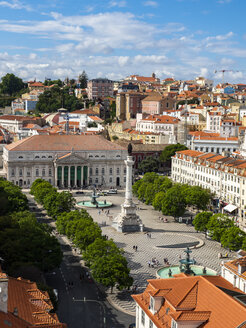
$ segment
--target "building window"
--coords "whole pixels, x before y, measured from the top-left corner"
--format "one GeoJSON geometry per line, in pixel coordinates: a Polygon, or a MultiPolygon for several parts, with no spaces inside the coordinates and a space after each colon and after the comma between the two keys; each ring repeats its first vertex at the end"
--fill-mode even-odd
{"type": "Polygon", "coordinates": [[[51,179],[48,180],[51,185],[51,179]]]}
{"type": "Polygon", "coordinates": [[[124,176],[124,183],[126,183],[126,176],[124,176]]]}
{"type": "Polygon", "coordinates": [[[38,159],[39,158],[40,158],[38,155],[34,157],[38,159]]]}
{"type": "Polygon", "coordinates": [[[113,169],[111,168],[110,167],[109,172],[112,176],[113,172],[113,169]]]}
{"type": "Polygon", "coordinates": [[[52,171],[53,170],[49,169],[49,176],[52,176],[52,171]]]}
{"type": "Polygon", "coordinates": [[[102,173],[104,176],[105,172],[105,169],[103,167],[102,169],[102,173]]]}
{"type": "Polygon", "coordinates": [[[109,180],[110,183],[112,183],[112,177],[110,177],[109,180]]]}
{"type": "Polygon", "coordinates": [[[89,184],[92,184],[92,178],[89,178],[89,184]]]}
{"type": "Polygon", "coordinates": [[[120,174],[120,170],[121,169],[117,168],[117,174],[120,174]]]}
{"type": "Polygon", "coordinates": [[[19,176],[22,176],[23,174],[23,173],[22,169],[19,169],[19,176]]]}
{"type": "Polygon", "coordinates": [[[48,158],[52,158],[51,154],[49,157],[48,155],[48,158]]]}
{"type": "Polygon", "coordinates": [[[171,328],[177,328],[177,324],[176,321],[172,320],[172,323],[171,328]]]}
{"type": "Polygon", "coordinates": [[[96,178],[95,181],[96,184],[98,184],[98,178],[96,178]]]}
{"type": "Polygon", "coordinates": [[[150,319],[149,324],[149,328],[153,328],[153,323],[150,319]]]}
{"type": "Polygon", "coordinates": [[[23,159],[23,156],[20,156],[17,158],[22,159],[23,159]]]}
{"type": "Polygon", "coordinates": [[[42,169],[42,176],[45,176],[45,169],[42,169]]]}
{"type": "Polygon", "coordinates": [[[94,174],[93,173],[92,168],[90,168],[89,171],[90,175],[94,174]]]}
{"type": "Polygon", "coordinates": [[[31,173],[30,175],[30,171],[27,171],[27,176],[30,177],[31,173]]]}
{"type": "Polygon", "coordinates": [[[98,175],[98,168],[95,169],[95,174],[98,175]]]}
{"type": "Polygon", "coordinates": [[[142,309],[141,316],[141,321],[142,325],[145,325],[145,313],[142,309]]]}
{"type": "Polygon", "coordinates": [[[11,171],[11,175],[14,176],[15,174],[15,170],[13,168],[11,171]]]}
{"type": "Polygon", "coordinates": [[[27,183],[29,186],[30,184],[30,180],[28,178],[27,183]]]}
{"type": "Polygon", "coordinates": [[[39,176],[39,169],[36,169],[36,176],[39,176]]]}

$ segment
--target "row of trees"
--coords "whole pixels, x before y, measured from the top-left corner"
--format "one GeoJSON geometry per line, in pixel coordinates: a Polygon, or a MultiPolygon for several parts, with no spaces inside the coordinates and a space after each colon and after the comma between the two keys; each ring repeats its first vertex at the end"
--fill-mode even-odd
{"type": "Polygon", "coordinates": [[[74,209],[75,203],[75,199],[73,198],[71,193],[65,191],[61,192],[57,192],[57,189],[53,187],[50,183],[42,179],[36,179],[33,183],[31,187],[30,193],[34,196],[35,200],[44,207],[48,215],[54,219],[57,219],[58,215],[64,212],[69,212],[74,209]]]}
{"type": "Polygon", "coordinates": [[[151,204],[157,210],[161,211],[165,215],[170,215],[176,217],[182,216],[188,206],[192,206],[199,210],[206,210],[211,200],[212,196],[209,190],[206,190],[198,186],[193,186],[185,185],[174,183],[168,178],[157,174],[152,172],[153,173],[146,173],[143,178],[137,181],[133,186],[133,192],[139,199],[147,204],[151,204]]]}
{"type": "Polygon", "coordinates": [[[91,270],[94,279],[105,286],[113,288],[115,285],[120,289],[132,286],[133,280],[129,275],[130,271],[127,265],[127,261],[123,255],[123,250],[119,249],[113,241],[114,240],[107,240],[105,236],[103,236],[100,227],[93,220],[86,210],[74,210],[74,200],[69,192],[64,192],[58,193],[56,188],[52,187],[51,184],[41,179],[37,179],[32,185],[31,192],[34,196],[36,201],[44,206],[48,213],[48,215],[56,219],[56,224],[58,232],[67,236],[82,253],[84,259],[91,270]]]}
{"type": "Polygon", "coordinates": [[[21,191],[19,187],[14,185],[10,182],[1,179],[0,184],[0,256],[3,260],[3,268],[10,274],[14,275],[19,268],[30,267],[38,267],[40,270],[45,271],[50,270],[60,265],[62,258],[62,254],[59,243],[55,237],[51,235],[51,231],[48,226],[38,223],[34,215],[28,211],[28,201],[26,196],[21,191]]]}
{"type": "Polygon", "coordinates": [[[213,214],[212,212],[202,212],[198,213],[193,221],[194,226],[197,231],[201,231],[207,234],[214,240],[220,242],[222,246],[231,250],[238,251],[236,250],[242,249],[246,250],[246,233],[244,232],[236,226],[234,224],[233,220],[226,215],[221,213],[217,214],[213,214]]]}

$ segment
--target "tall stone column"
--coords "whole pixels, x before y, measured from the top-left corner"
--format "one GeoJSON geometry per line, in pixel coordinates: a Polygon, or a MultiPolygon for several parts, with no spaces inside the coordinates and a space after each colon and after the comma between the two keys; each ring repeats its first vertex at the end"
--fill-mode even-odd
{"type": "Polygon", "coordinates": [[[127,205],[132,205],[132,168],[134,164],[134,162],[132,156],[127,156],[127,160],[125,161],[126,167],[126,183],[125,196],[125,200],[124,204],[127,205]]]}
{"type": "Polygon", "coordinates": [[[81,186],[83,186],[83,182],[84,176],[83,177],[84,173],[84,168],[85,167],[81,166],[81,186]]]}
{"type": "Polygon", "coordinates": [[[75,179],[74,186],[77,187],[77,165],[75,165],[75,179]]]}
{"type": "Polygon", "coordinates": [[[61,188],[64,188],[64,167],[65,166],[61,165],[62,172],[61,177],[61,188]]]}
{"type": "Polygon", "coordinates": [[[71,186],[71,166],[68,166],[68,188],[72,187],[71,186]]]}
{"type": "Polygon", "coordinates": [[[132,169],[134,162],[132,157],[130,153],[125,161],[126,167],[126,179],[125,200],[124,202],[121,206],[121,211],[113,221],[112,225],[117,231],[122,232],[142,232],[143,230],[143,226],[142,222],[140,218],[136,213],[136,206],[133,202],[132,197],[132,169]]]}
{"type": "Polygon", "coordinates": [[[58,168],[55,162],[54,166],[55,178],[54,176],[55,181],[54,185],[55,185],[56,188],[57,186],[57,180],[58,174],[57,170],[58,172],[58,168]]]}

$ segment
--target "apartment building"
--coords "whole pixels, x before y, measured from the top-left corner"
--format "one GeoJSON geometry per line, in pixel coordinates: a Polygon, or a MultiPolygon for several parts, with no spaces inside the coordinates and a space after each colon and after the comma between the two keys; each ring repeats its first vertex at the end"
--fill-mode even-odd
{"type": "Polygon", "coordinates": [[[87,87],[88,97],[91,100],[95,100],[99,98],[110,97],[114,96],[113,95],[113,81],[109,80],[105,78],[99,78],[88,81],[87,87]]]}
{"type": "Polygon", "coordinates": [[[235,221],[242,229],[246,231],[246,213],[245,209],[246,201],[246,160],[242,159],[237,159],[230,157],[226,157],[218,154],[210,153],[205,153],[193,150],[186,150],[175,153],[177,154],[172,159],[172,169],[171,177],[174,182],[199,186],[211,190],[223,205],[231,205],[229,212],[236,215],[234,215],[235,221]]]}
{"type": "Polygon", "coordinates": [[[143,93],[141,93],[133,91],[130,91],[126,92],[122,92],[117,94],[116,99],[116,117],[121,120],[129,120],[132,118],[136,118],[137,113],[141,113],[142,111],[142,103],[141,101],[147,96],[143,93]]]}

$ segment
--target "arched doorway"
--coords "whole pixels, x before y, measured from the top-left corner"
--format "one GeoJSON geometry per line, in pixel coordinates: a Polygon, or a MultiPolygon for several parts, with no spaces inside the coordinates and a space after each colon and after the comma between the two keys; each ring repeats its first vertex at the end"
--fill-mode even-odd
{"type": "Polygon", "coordinates": [[[23,180],[21,178],[19,181],[19,185],[21,188],[23,184],[23,180]]]}
{"type": "Polygon", "coordinates": [[[120,186],[120,177],[117,177],[116,180],[116,186],[120,186]]]}

